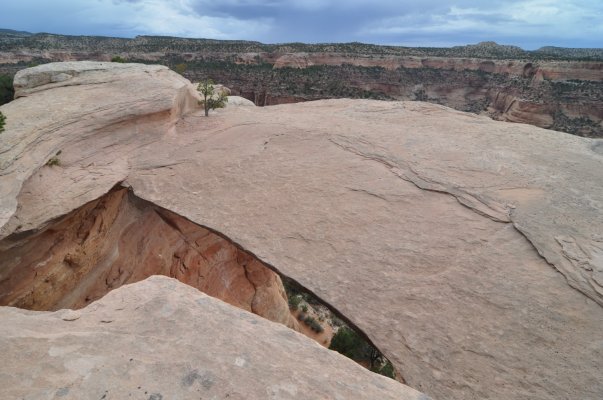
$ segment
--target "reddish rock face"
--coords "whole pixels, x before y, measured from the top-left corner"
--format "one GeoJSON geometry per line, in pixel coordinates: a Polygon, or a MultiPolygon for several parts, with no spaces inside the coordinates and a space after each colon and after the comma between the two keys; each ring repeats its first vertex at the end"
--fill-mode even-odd
{"type": "Polygon", "coordinates": [[[305,68],[315,65],[341,65],[345,64],[368,67],[380,67],[393,70],[401,67],[413,69],[425,67],[439,69],[450,69],[458,71],[470,70],[517,76],[535,75],[540,72],[545,80],[574,80],[603,81],[603,62],[567,61],[547,61],[531,62],[520,60],[485,60],[477,58],[396,56],[388,55],[381,56],[367,55],[354,55],[314,52],[316,53],[293,53],[277,56],[274,62],[274,68],[305,68]]]}
{"type": "Polygon", "coordinates": [[[548,104],[541,104],[525,101],[513,94],[502,91],[494,91],[490,93],[491,103],[487,110],[494,119],[510,122],[527,123],[546,128],[551,128],[554,122],[553,115],[556,108],[548,104]]]}
{"type": "Polygon", "coordinates": [[[140,281],[152,275],[165,275],[176,279],[233,305],[298,330],[298,322],[290,314],[285,291],[280,277],[250,254],[242,250],[226,239],[173,213],[136,198],[125,189],[117,189],[52,223],[40,232],[21,238],[7,239],[0,244],[2,255],[0,262],[0,304],[35,310],[55,310],[63,308],[81,308],[103,296],[110,291],[123,285],[140,281]]]}

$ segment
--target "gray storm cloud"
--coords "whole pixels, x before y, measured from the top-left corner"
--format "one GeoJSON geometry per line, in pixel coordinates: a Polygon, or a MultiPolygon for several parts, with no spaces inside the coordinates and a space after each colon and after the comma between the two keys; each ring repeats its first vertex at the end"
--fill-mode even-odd
{"type": "Polygon", "coordinates": [[[51,3],[45,0],[24,0],[3,5],[0,17],[0,27],[38,32],[103,35],[132,37],[140,34],[256,40],[270,43],[295,41],[312,42],[331,42],[354,41],[389,44],[433,46],[445,46],[472,43],[487,40],[518,45],[528,49],[548,45],[575,47],[603,47],[603,2],[598,0],[584,1],[524,0],[458,1],[358,0],[295,0],[291,1],[271,0],[86,0],[55,0],[51,3]]]}

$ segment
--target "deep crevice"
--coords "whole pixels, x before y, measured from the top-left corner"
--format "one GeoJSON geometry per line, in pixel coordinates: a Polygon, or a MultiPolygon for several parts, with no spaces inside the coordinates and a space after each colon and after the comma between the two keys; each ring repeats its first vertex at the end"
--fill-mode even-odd
{"type": "MultiPolygon", "coordinates": [[[[376,369],[390,363],[363,331],[335,308],[295,280],[282,274],[279,270],[215,229],[199,224],[135,195],[133,191],[119,183],[105,195],[51,221],[41,229],[15,233],[0,241],[0,304],[35,310],[54,310],[62,308],[82,308],[120,286],[145,279],[149,276],[159,274],[175,278],[212,296],[303,333],[318,341],[294,316],[299,312],[290,307],[288,298],[300,294],[316,314],[320,309],[327,317],[323,324],[331,324],[334,319],[344,321],[329,331],[334,333],[343,326],[350,329],[363,349],[375,350],[380,365],[373,365],[376,369]]],[[[405,382],[392,367],[394,377],[400,381],[405,382]]],[[[319,343],[324,346],[329,344],[331,337],[326,342],[323,337],[319,343]]],[[[369,367],[365,361],[355,357],[360,364],[369,367]]]]}

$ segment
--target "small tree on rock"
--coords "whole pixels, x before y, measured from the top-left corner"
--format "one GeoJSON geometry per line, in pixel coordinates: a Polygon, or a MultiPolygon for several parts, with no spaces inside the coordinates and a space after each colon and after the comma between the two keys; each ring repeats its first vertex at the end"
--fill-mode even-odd
{"type": "Polygon", "coordinates": [[[0,132],[1,134],[4,130],[4,127],[6,119],[6,117],[0,111],[0,132]]]}
{"type": "Polygon", "coordinates": [[[225,106],[228,100],[227,95],[223,92],[215,93],[214,83],[210,78],[199,83],[197,89],[200,93],[204,100],[199,101],[199,104],[203,106],[205,111],[205,116],[209,116],[209,110],[226,107],[225,106]]]}

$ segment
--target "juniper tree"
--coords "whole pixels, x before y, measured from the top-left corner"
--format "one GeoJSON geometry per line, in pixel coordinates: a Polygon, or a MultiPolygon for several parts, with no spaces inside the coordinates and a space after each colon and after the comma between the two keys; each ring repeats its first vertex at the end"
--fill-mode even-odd
{"type": "Polygon", "coordinates": [[[223,92],[215,93],[214,83],[210,78],[199,83],[197,89],[203,97],[203,100],[199,101],[199,104],[203,106],[205,111],[205,116],[209,116],[209,110],[219,108],[224,108],[228,100],[227,95],[223,92]]]}

